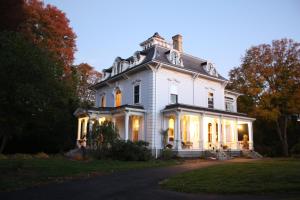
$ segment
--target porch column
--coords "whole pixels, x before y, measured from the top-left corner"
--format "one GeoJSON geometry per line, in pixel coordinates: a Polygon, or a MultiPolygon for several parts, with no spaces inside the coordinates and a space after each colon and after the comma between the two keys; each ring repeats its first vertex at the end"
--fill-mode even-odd
{"type": "Polygon", "coordinates": [[[82,121],[79,117],[78,120],[78,129],[77,136],[77,140],[80,140],[81,134],[81,121],[82,121]]]}
{"type": "Polygon", "coordinates": [[[248,122],[248,126],[249,138],[249,149],[252,150],[253,150],[253,124],[252,126],[253,122],[252,121],[250,122],[248,122]]]}
{"type": "Polygon", "coordinates": [[[204,133],[203,117],[203,116],[202,112],[199,116],[199,149],[202,150],[203,150],[204,133]]]}
{"type": "Polygon", "coordinates": [[[83,136],[86,136],[87,132],[87,128],[88,118],[84,118],[83,131],[83,136]]]}
{"type": "Polygon", "coordinates": [[[88,118],[84,118],[84,124],[83,129],[84,127],[83,132],[83,136],[85,136],[85,137],[84,141],[83,146],[86,146],[86,142],[87,138],[86,139],[87,131],[87,127],[88,119],[90,118],[86,117],[88,118]]]}
{"type": "Polygon", "coordinates": [[[114,116],[112,116],[112,122],[114,126],[115,130],[116,128],[116,120],[114,116]]]}
{"type": "Polygon", "coordinates": [[[129,127],[129,113],[127,112],[125,112],[125,138],[126,142],[128,139],[128,135],[129,129],[128,131],[129,127]]]}
{"type": "Polygon", "coordinates": [[[92,134],[93,128],[94,120],[91,120],[90,118],[89,123],[89,136],[88,141],[89,139],[89,144],[91,144],[92,140],[92,134]]]}
{"type": "Polygon", "coordinates": [[[234,130],[233,128],[234,132],[234,145],[237,150],[239,149],[238,133],[238,120],[239,119],[235,118],[234,123],[234,130]]]}
{"type": "Polygon", "coordinates": [[[221,147],[222,142],[221,133],[221,124],[222,120],[221,122],[221,116],[219,116],[218,121],[218,149],[222,148],[221,147]]]}
{"type": "Polygon", "coordinates": [[[226,145],[227,141],[227,137],[225,136],[227,136],[226,129],[226,123],[225,119],[222,118],[222,144],[223,146],[226,145]]]}
{"type": "Polygon", "coordinates": [[[81,137],[81,125],[82,119],[80,118],[78,118],[78,125],[77,138],[77,145],[79,148],[79,141],[81,137]]]}
{"type": "Polygon", "coordinates": [[[180,125],[181,121],[180,123],[181,114],[180,112],[176,112],[176,128],[175,135],[176,133],[175,138],[175,149],[180,150],[181,148],[181,134],[180,136],[181,130],[181,123],[180,125]]]}
{"type": "Polygon", "coordinates": [[[144,121],[143,116],[138,116],[139,122],[139,127],[138,132],[139,130],[138,135],[138,140],[144,140],[143,134],[144,130],[143,132],[144,128],[144,122],[143,124],[144,121]]]}

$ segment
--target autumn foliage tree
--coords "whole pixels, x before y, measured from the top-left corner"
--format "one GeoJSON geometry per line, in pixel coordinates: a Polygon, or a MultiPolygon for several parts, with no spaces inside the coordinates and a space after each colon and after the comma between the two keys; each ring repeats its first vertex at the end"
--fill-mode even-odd
{"type": "Polygon", "coordinates": [[[241,111],[249,113],[249,115],[272,122],[275,125],[284,155],[288,157],[288,143],[287,126],[293,115],[300,113],[300,44],[290,39],[274,40],[271,45],[265,44],[254,46],[247,50],[245,55],[242,59],[242,63],[240,67],[235,68],[229,72],[231,84],[228,86],[232,89],[235,89],[245,94],[239,101],[241,111]]]}
{"type": "Polygon", "coordinates": [[[100,81],[102,74],[94,69],[93,67],[86,63],[82,63],[76,66],[75,67],[76,73],[78,81],[77,88],[77,94],[79,98],[81,101],[82,105],[90,105],[94,103],[95,101],[95,93],[94,91],[90,89],[90,86],[100,81]]]}
{"type": "Polygon", "coordinates": [[[60,62],[64,68],[64,76],[68,75],[71,71],[71,66],[74,60],[74,53],[76,50],[76,36],[69,24],[69,20],[63,12],[54,6],[47,4],[46,6],[41,0],[10,0],[8,1],[1,1],[0,6],[0,17],[1,15],[0,31],[6,30],[7,31],[13,31],[21,33],[23,36],[34,44],[43,49],[47,49],[53,56],[56,62],[60,62]]]}
{"type": "Polygon", "coordinates": [[[20,26],[20,32],[27,38],[35,44],[42,48],[48,49],[48,51],[54,55],[57,60],[63,63],[64,68],[65,72],[70,72],[70,68],[73,62],[74,58],[74,53],[76,49],[76,44],[75,42],[76,36],[69,24],[69,21],[64,13],[56,7],[49,4],[45,6],[43,2],[38,0],[25,0],[24,9],[25,15],[25,19],[20,26]]]}
{"type": "Polygon", "coordinates": [[[63,151],[74,146],[75,137],[74,139],[76,119],[73,115],[74,110],[78,107],[78,99],[76,95],[76,73],[73,73],[72,68],[76,46],[75,42],[76,36],[72,29],[66,16],[62,11],[51,5],[44,5],[43,1],[37,0],[5,0],[0,2],[0,60],[1,76],[0,80],[1,84],[0,94],[0,152],[12,153],[19,152],[35,152],[42,151],[54,153],[55,152],[63,151]]]}

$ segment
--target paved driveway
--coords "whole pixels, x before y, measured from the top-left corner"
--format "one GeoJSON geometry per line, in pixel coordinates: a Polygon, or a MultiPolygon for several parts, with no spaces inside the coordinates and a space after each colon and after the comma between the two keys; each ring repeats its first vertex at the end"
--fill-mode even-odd
{"type": "MultiPolygon", "coordinates": [[[[206,167],[219,164],[226,164],[226,162],[214,161],[202,161],[188,161],[181,165],[162,168],[158,168],[135,170],[123,172],[119,172],[107,175],[99,176],[87,179],[79,180],[75,180],[58,184],[57,183],[11,192],[0,193],[0,200],[7,200],[54,200],[62,199],[71,200],[84,200],[117,199],[141,199],[145,200],[149,199],[153,200],[166,199],[170,199],[174,200],[179,199],[252,199],[274,199],[274,196],[260,196],[238,195],[234,196],[230,195],[215,195],[199,194],[195,195],[163,190],[159,188],[159,182],[173,175],[193,169],[206,167]]],[[[237,160],[229,162],[242,162],[245,160],[237,160]]]]}

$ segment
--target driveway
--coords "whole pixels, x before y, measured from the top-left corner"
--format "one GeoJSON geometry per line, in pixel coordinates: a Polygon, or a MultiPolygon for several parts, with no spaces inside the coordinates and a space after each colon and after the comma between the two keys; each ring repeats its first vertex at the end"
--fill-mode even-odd
{"type": "Polygon", "coordinates": [[[228,162],[249,162],[249,160],[239,160],[227,161],[207,161],[197,160],[187,161],[182,165],[160,168],[134,170],[123,172],[118,172],[107,175],[99,176],[87,179],[69,181],[62,183],[55,183],[37,187],[11,192],[6,192],[0,193],[0,199],[15,200],[19,199],[26,200],[56,200],[60,199],[73,200],[80,200],[121,199],[139,199],[148,200],[170,199],[174,200],[179,199],[246,199],[268,199],[281,198],[277,196],[262,196],[240,195],[223,195],[201,194],[188,194],[162,190],[159,186],[159,182],[173,175],[194,169],[208,167],[212,165],[225,164],[228,162]]]}

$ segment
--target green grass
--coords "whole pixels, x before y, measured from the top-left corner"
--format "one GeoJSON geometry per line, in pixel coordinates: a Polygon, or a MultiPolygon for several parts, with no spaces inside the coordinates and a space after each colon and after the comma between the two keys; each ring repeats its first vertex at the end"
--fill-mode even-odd
{"type": "Polygon", "coordinates": [[[188,172],[172,177],[161,184],[163,188],[181,192],[194,193],[205,193],[238,194],[247,193],[245,194],[254,193],[258,194],[271,193],[300,192],[300,159],[270,159],[268,160],[264,160],[245,163],[228,163],[192,171],[188,172]]]}
{"type": "Polygon", "coordinates": [[[165,161],[153,160],[145,162],[122,161],[104,160],[78,161],[74,161],[61,157],[51,157],[47,159],[29,158],[21,159],[23,158],[16,158],[0,159],[0,191],[13,190],[53,182],[59,182],[75,178],[81,178],[119,171],[133,169],[167,166],[179,163],[175,160],[165,161]]]}

